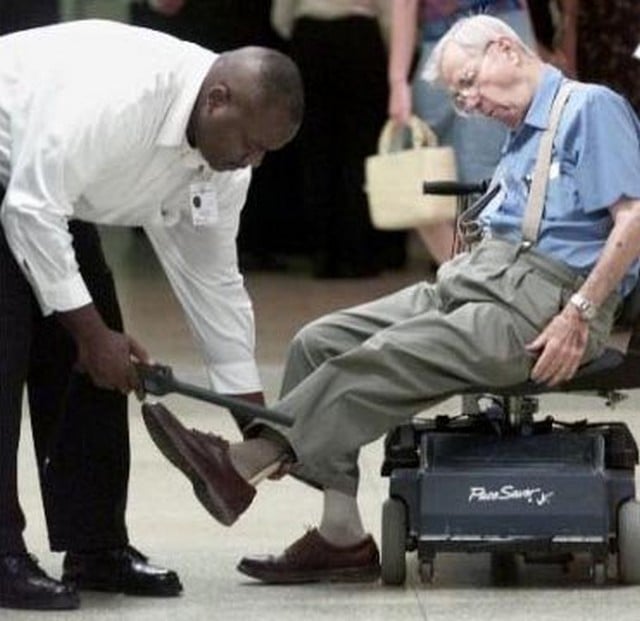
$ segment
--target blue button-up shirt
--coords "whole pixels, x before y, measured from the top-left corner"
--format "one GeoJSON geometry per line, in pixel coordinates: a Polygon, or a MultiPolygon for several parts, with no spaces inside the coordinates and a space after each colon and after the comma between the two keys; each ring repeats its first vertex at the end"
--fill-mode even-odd
{"type": "MultiPolygon", "coordinates": [[[[630,106],[621,96],[602,86],[590,84],[578,84],[565,106],[554,142],[544,208],[537,245],[539,251],[563,262],[585,275],[594,267],[613,225],[610,208],[623,198],[640,199],[640,122],[630,106]]],[[[491,235],[516,242],[522,239],[521,227],[541,135],[547,127],[553,100],[563,79],[562,73],[548,65],[522,124],[509,134],[500,162],[494,174],[493,183],[500,182],[501,190],[482,213],[481,222],[491,235]]],[[[639,265],[637,260],[623,281],[619,291],[625,296],[637,282],[639,265]]]]}

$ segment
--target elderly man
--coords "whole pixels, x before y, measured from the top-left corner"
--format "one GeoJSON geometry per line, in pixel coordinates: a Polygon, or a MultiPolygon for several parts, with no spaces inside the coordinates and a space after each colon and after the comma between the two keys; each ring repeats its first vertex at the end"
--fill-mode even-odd
{"type": "Polygon", "coordinates": [[[299,73],[289,57],[265,48],[244,48],[219,55],[160,33],[102,21],[84,21],[24,31],[0,38],[0,262],[0,606],[16,608],[76,608],[80,602],[75,587],[148,595],[177,595],[182,588],[176,573],[154,567],[129,544],[124,520],[129,461],[125,394],[137,385],[131,359],[147,360],[146,350],[123,331],[116,296],[93,223],[144,226],[204,352],[211,381],[218,391],[264,401],[254,358],[254,329],[251,305],[238,270],[235,248],[240,213],[254,166],[258,166],[267,152],[281,147],[295,135],[302,118],[303,98],[299,73]],[[16,467],[23,387],[27,383],[51,548],[65,551],[63,583],[46,575],[26,550],[22,534],[26,523],[18,501],[16,467]],[[84,375],[70,371],[76,360],[84,375]]]}
{"type": "Polygon", "coordinates": [[[163,406],[145,406],[145,419],[157,445],[192,481],[202,504],[219,520],[229,525],[249,506],[261,475],[288,462],[290,471],[324,490],[324,511],[319,528],[310,531],[279,556],[243,558],[238,570],[266,582],[374,579],[378,574],[378,552],[372,537],[365,534],[356,503],[358,479],[358,449],[445,397],[476,386],[501,387],[531,379],[553,385],[569,379],[580,365],[601,353],[620,301],[637,282],[640,241],[640,124],[627,102],[604,87],[576,83],[561,114],[556,134],[546,134],[553,103],[566,78],[556,69],[543,63],[503,22],[485,15],[458,21],[435,48],[427,69],[427,79],[444,82],[461,114],[481,114],[500,120],[510,129],[503,156],[492,182],[496,192],[480,216],[485,238],[470,251],[441,266],[434,284],[422,282],[377,301],[322,317],[303,328],[292,342],[285,370],[282,395],[274,408],[291,416],[291,429],[256,424],[253,438],[229,446],[213,436],[186,430],[163,406]],[[541,218],[531,238],[524,216],[533,178],[542,179],[541,218]],[[533,174],[542,135],[553,138],[549,167],[542,177],[533,174]]]}

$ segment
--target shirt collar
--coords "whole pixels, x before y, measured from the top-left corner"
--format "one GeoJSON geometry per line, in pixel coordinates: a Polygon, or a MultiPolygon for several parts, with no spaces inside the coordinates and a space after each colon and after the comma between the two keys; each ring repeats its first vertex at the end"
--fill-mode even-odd
{"type": "Polygon", "coordinates": [[[556,68],[550,65],[545,65],[540,83],[537,88],[530,106],[524,119],[524,124],[542,130],[547,129],[551,110],[555,96],[563,80],[563,74],[556,68]]]}
{"type": "Polygon", "coordinates": [[[175,94],[164,121],[159,131],[156,143],[160,146],[177,147],[192,159],[205,162],[197,149],[192,148],[187,141],[186,132],[188,122],[194,105],[204,79],[213,63],[219,57],[209,51],[194,45],[192,54],[189,54],[185,60],[183,71],[176,73],[174,77],[176,81],[175,94]]]}

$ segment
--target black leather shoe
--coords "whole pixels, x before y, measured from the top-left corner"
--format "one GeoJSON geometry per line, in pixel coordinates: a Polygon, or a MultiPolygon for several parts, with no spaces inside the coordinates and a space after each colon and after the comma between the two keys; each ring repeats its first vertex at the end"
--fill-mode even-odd
{"type": "Polygon", "coordinates": [[[63,564],[63,582],[74,585],[79,589],[123,593],[131,595],[170,597],[179,595],[182,590],[182,585],[176,572],[149,564],[147,558],[130,545],[126,547],[92,552],[68,552],[65,556],[63,564]]]}
{"type": "Polygon", "coordinates": [[[47,610],[62,610],[77,609],[80,604],[79,596],[73,587],[65,584],[50,577],[38,566],[37,560],[32,555],[24,554],[0,554],[0,607],[16,609],[47,610]]]}

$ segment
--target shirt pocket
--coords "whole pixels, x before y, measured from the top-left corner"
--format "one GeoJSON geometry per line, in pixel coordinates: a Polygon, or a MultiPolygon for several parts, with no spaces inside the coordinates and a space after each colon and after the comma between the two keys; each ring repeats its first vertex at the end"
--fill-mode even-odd
{"type": "Polygon", "coordinates": [[[576,184],[575,176],[576,172],[575,165],[571,162],[565,159],[554,159],[550,166],[546,192],[546,200],[544,218],[551,221],[566,220],[571,219],[570,214],[575,213],[579,208],[579,196],[576,184]]]}

